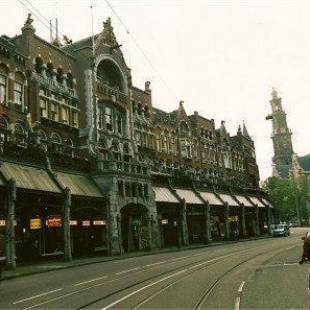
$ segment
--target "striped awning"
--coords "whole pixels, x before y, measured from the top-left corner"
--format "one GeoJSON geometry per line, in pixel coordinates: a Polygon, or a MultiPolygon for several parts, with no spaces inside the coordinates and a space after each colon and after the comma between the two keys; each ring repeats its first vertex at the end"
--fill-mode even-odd
{"type": "Polygon", "coordinates": [[[80,196],[95,197],[101,198],[103,196],[97,185],[95,183],[89,176],[81,174],[77,174],[60,172],[56,172],[56,175],[58,180],[63,186],[64,187],[68,187],[70,190],[72,195],[80,196]]]}
{"type": "Polygon", "coordinates": [[[153,189],[155,193],[155,201],[158,202],[175,203],[179,203],[178,199],[174,196],[168,188],[162,187],[153,187],[153,189]]]}
{"type": "Polygon", "coordinates": [[[203,199],[209,203],[209,205],[223,205],[223,203],[221,201],[214,193],[210,192],[199,192],[199,193],[202,197],[203,199]]]}
{"type": "Polygon", "coordinates": [[[240,195],[236,195],[237,200],[241,203],[246,207],[253,207],[253,204],[244,196],[240,195]]]}
{"type": "Polygon", "coordinates": [[[61,193],[60,189],[45,169],[37,167],[8,162],[3,162],[0,169],[5,179],[8,181],[13,178],[16,182],[16,187],[26,189],[35,190],[48,192],[61,193]]]}
{"type": "Polygon", "coordinates": [[[249,198],[254,205],[256,205],[261,208],[264,208],[265,206],[257,197],[251,196],[249,198]]]}
{"type": "Polygon", "coordinates": [[[262,198],[262,200],[265,205],[271,207],[269,208],[274,208],[272,204],[267,200],[264,198],[262,198]]]}
{"type": "Polygon", "coordinates": [[[219,194],[222,200],[228,204],[230,206],[239,206],[239,205],[231,195],[227,194],[221,194],[223,193],[219,194]]]}
{"type": "Polygon", "coordinates": [[[203,203],[193,191],[184,189],[176,189],[176,192],[181,199],[184,199],[187,204],[203,204],[203,203]]]}

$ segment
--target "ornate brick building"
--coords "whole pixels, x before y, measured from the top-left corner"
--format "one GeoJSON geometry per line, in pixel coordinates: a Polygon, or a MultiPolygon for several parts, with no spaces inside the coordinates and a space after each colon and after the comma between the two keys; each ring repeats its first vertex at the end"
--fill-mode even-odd
{"type": "Polygon", "coordinates": [[[114,34],[110,18],[104,23],[102,33],[77,42],[62,44],[57,40],[51,43],[37,36],[30,14],[19,35],[12,38],[5,36],[0,37],[0,201],[0,232],[6,239],[7,267],[14,267],[17,261],[52,255],[64,255],[66,259],[71,259],[72,255],[86,255],[101,251],[111,255],[131,251],[198,242],[207,242],[219,238],[229,238],[238,231],[241,237],[263,233],[270,225],[270,204],[259,188],[259,175],[255,157],[254,143],[243,124],[233,137],[227,131],[223,120],[219,129],[215,128],[214,120],[205,118],[196,112],[191,116],[186,113],[184,103],[180,102],[178,109],[169,113],[155,108],[152,103],[152,94],[150,82],[146,82],[143,90],[132,85],[131,71],[128,67],[114,34]]]}

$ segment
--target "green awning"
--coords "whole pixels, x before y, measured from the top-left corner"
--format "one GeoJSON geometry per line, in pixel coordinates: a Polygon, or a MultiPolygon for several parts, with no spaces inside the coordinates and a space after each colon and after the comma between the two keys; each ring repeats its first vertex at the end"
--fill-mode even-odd
{"type": "Polygon", "coordinates": [[[97,185],[95,183],[89,176],[81,174],[77,174],[60,172],[56,172],[56,175],[58,180],[63,186],[64,187],[68,187],[70,190],[72,195],[84,196],[93,197],[103,197],[103,196],[97,185]]]}
{"type": "Polygon", "coordinates": [[[8,181],[13,178],[16,182],[16,187],[19,188],[50,192],[61,193],[61,191],[57,185],[50,176],[47,171],[41,168],[14,163],[8,162],[3,162],[0,169],[5,179],[8,181]]]}

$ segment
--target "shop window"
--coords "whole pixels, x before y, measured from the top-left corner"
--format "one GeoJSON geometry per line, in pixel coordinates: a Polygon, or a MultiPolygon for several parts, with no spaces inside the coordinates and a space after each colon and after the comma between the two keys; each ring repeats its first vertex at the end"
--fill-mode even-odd
{"type": "Polygon", "coordinates": [[[46,99],[40,98],[40,116],[46,118],[48,117],[48,108],[47,110],[48,105],[48,101],[46,99]]]}
{"type": "Polygon", "coordinates": [[[57,104],[52,102],[51,101],[50,108],[50,118],[54,121],[59,121],[59,108],[57,104]]]}
{"type": "Polygon", "coordinates": [[[113,130],[112,117],[112,109],[109,107],[105,107],[105,125],[107,130],[111,131],[113,130]]]}
{"type": "Polygon", "coordinates": [[[15,81],[14,84],[14,103],[18,105],[22,105],[23,103],[23,84],[17,81],[15,81]]]}
{"type": "Polygon", "coordinates": [[[0,104],[5,104],[7,101],[7,76],[6,76],[2,74],[0,74],[0,104]]]}
{"type": "Polygon", "coordinates": [[[66,107],[62,106],[61,110],[62,114],[61,112],[62,116],[62,122],[65,124],[69,124],[69,109],[66,107]]]}

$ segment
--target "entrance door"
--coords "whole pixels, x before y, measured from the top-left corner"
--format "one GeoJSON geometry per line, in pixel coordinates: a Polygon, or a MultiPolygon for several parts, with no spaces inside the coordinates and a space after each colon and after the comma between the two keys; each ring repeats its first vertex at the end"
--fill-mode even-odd
{"type": "Polygon", "coordinates": [[[125,252],[130,252],[142,250],[147,250],[149,246],[148,241],[148,229],[147,210],[144,206],[138,205],[129,205],[124,207],[121,211],[121,222],[122,242],[123,248],[125,252]]]}

